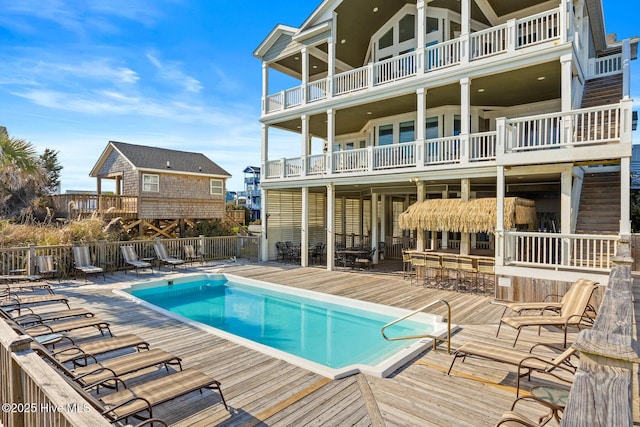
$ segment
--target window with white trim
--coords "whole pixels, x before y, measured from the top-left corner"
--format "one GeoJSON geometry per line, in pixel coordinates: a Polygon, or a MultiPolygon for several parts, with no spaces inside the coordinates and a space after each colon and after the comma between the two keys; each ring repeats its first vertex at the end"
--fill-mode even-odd
{"type": "Polygon", "coordinates": [[[223,180],[217,179],[210,179],[210,194],[213,195],[222,195],[223,193],[223,189],[224,185],[223,180]]]}
{"type": "Polygon", "coordinates": [[[159,175],[153,174],[142,174],[142,190],[146,192],[159,192],[159,175]]]}

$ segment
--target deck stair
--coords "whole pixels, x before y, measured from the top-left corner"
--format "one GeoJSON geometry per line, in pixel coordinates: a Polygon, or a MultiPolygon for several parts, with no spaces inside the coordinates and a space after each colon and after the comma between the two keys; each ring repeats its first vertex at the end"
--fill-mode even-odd
{"type": "Polygon", "coordinates": [[[581,108],[587,108],[618,103],[622,98],[622,74],[616,74],[618,75],[607,76],[588,80],[585,85],[582,99],[581,108]]]}
{"type": "Polygon", "coordinates": [[[578,216],[576,226],[576,234],[616,234],[619,232],[620,206],[620,172],[608,172],[606,173],[585,173],[583,181],[578,216]]]}

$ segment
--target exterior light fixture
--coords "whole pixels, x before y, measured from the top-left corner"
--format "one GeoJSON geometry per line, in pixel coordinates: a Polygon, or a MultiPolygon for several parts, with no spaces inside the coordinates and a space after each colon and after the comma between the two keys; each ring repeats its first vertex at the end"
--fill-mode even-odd
{"type": "Polygon", "coordinates": [[[479,94],[480,93],[485,92],[485,89],[483,88],[479,88],[481,89],[478,89],[479,94]]]}
{"type": "Polygon", "coordinates": [[[379,9],[378,8],[378,7],[375,7],[372,9],[375,14],[379,9]]]}
{"type": "Polygon", "coordinates": [[[545,80],[546,77],[545,76],[541,76],[537,78],[538,81],[542,81],[545,80]]]}
{"type": "Polygon", "coordinates": [[[346,39],[341,39],[340,43],[343,44],[347,43],[346,42],[346,39]]]}

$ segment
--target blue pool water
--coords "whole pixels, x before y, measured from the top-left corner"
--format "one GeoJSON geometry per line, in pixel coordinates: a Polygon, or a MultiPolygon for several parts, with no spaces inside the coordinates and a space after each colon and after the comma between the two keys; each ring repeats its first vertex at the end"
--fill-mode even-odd
{"type": "MultiPolygon", "coordinates": [[[[151,287],[145,285],[139,289],[133,288],[126,291],[135,297],[176,314],[237,336],[250,340],[331,368],[341,368],[356,364],[374,365],[416,341],[386,341],[381,335],[381,327],[398,317],[361,309],[233,282],[223,275],[198,276],[198,280],[169,285],[165,282],[151,287]]],[[[405,321],[388,329],[388,336],[403,336],[433,333],[433,327],[422,322],[405,321]]]]}

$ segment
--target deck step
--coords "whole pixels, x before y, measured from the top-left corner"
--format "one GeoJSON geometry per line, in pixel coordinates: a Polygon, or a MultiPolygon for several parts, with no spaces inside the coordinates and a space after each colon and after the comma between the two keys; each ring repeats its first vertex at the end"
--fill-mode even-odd
{"type": "Polygon", "coordinates": [[[578,216],[576,226],[576,234],[616,234],[619,232],[620,208],[621,204],[620,199],[620,172],[608,172],[606,173],[589,173],[584,176],[578,216]]]}

